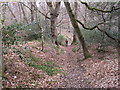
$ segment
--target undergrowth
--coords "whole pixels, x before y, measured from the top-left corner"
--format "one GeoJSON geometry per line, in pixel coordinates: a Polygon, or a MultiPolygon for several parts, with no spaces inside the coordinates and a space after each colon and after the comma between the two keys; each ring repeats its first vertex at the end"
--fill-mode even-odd
{"type": "Polygon", "coordinates": [[[41,59],[34,57],[31,56],[31,63],[30,61],[29,66],[33,67],[37,69],[39,69],[45,72],[49,75],[51,76],[58,73],[61,73],[62,71],[62,70],[58,68],[60,67],[53,62],[51,61],[46,61],[40,58],[41,59]]]}
{"type": "Polygon", "coordinates": [[[57,46],[55,46],[51,47],[55,49],[57,54],[59,55],[60,54],[64,54],[64,49],[61,48],[57,46]]]}
{"type": "Polygon", "coordinates": [[[79,51],[79,47],[76,47],[71,50],[74,52],[78,52],[79,51]]]}
{"type": "Polygon", "coordinates": [[[48,64],[49,65],[39,65],[37,64],[29,63],[29,66],[39,69],[45,72],[49,75],[51,76],[55,74],[60,73],[62,70],[48,64]]]}
{"type": "Polygon", "coordinates": [[[58,73],[61,73],[63,71],[59,68],[60,67],[53,62],[51,61],[46,60],[48,61],[42,59],[42,58],[34,56],[31,51],[28,51],[28,49],[26,53],[26,50],[23,50],[22,51],[18,49],[16,49],[18,54],[19,54],[19,58],[24,61],[26,61],[24,62],[28,64],[28,65],[37,69],[39,69],[45,72],[49,75],[51,76],[58,73]]]}

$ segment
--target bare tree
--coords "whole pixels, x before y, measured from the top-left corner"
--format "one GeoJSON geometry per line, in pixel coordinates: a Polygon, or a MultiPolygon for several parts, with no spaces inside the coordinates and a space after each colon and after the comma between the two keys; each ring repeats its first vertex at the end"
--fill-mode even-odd
{"type": "Polygon", "coordinates": [[[22,15],[21,10],[20,4],[18,2],[17,5],[18,3],[19,15],[19,21],[21,22],[22,15]]]}
{"type": "MultiPolygon", "coordinates": [[[[78,5],[78,3],[76,2],[74,2],[74,6],[75,10],[74,15],[75,13],[75,18],[77,19],[78,5]]],[[[71,44],[71,45],[76,43],[77,42],[76,33],[74,30],[73,36],[73,40],[71,44]]]]}
{"type": "MultiPolygon", "coordinates": [[[[119,8],[118,15],[118,40],[119,38],[118,45],[118,53],[119,57],[117,58],[120,58],[120,10],[119,8]]],[[[119,0],[118,6],[120,6],[120,2],[119,0]]]]}
{"type": "MultiPolygon", "coordinates": [[[[7,6],[6,8],[7,4],[8,3],[0,3],[1,9],[1,13],[0,11],[1,16],[0,20],[1,24],[0,31],[0,39],[2,36],[2,28],[4,28],[4,23],[6,18],[5,13],[6,15],[6,10],[7,6]]],[[[6,68],[4,64],[5,64],[4,60],[2,60],[0,60],[1,62],[0,63],[0,67],[2,67],[2,75],[4,76],[6,68]],[[2,65],[1,66],[1,64],[2,64],[2,65]]],[[[2,59],[2,55],[1,57],[2,53],[2,51],[3,47],[2,49],[3,45],[1,45],[2,44],[2,40],[0,40],[0,54],[0,58],[2,59]]],[[[3,38],[2,37],[2,39],[3,39],[3,38]]]]}
{"type": "Polygon", "coordinates": [[[95,18],[97,17],[99,21],[97,21],[98,25],[97,23],[96,25],[92,27],[88,27],[85,25],[79,20],[76,21],[85,29],[88,30],[92,30],[97,29],[101,32],[103,33],[108,37],[117,42],[120,40],[109,33],[108,34],[107,30],[104,30],[105,27],[104,27],[106,24],[107,28],[110,23],[111,19],[113,16],[111,18],[112,13],[115,11],[119,10],[120,8],[120,7],[116,7],[113,5],[110,6],[112,7],[108,9],[110,10],[105,10],[105,7],[108,5],[105,5],[104,9],[99,9],[96,7],[89,7],[91,6],[86,3],[86,2],[82,2],[82,1],[80,2],[88,8],[88,10],[90,10],[97,13],[98,14],[95,18]],[[101,15],[102,19],[101,17],[102,20],[100,20],[98,16],[101,15]],[[109,16],[109,20],[108,18],[109,16]],[[100,14],[101,13],[103,14],[100,14]]]}
{"type": "Polygon", "coordinates": [[[34,3],[32,2],[30,2],[30,6],[31,10],[30,8],[31,16],[31,24],[34,20],[34,3]]]}
{"type": "Polygon", "coordinates": [[[86,44],[83,36],[81,32],[77,22],[75,18],[75,15],[73,13],[69,2],[64,2],[65,5],[69,16],[72,24],[74,28],[74,29],[76,32],[78,38],[82,45],[84,56],[86,60],[87,58],[91,57],[91,56],[86,46],[86,44]]]}
{"type": "Polygon", "coordinates": [[[22,3],[21,2],[19,3],[23,14],[23,17],[27,24],[29,23],[26,16],[22,3]]]}
{"type": "Polygon", "coordinates": [[[8,8],[15,20],[16,23],[17,21],[17,19],[11,8],[10,8],[8,4],[7,5],[8,8]]]}
{"type": "Polygon", "coordinates": [[[54,7],[52,2],[46,2],[50,10],[50,14],[51,28],[51,35],[53,39],[56,39],[57,38],[56,29],[56,21],[59,14],[60,6],[61,2],[57,2],[55,3],[55,7],[54,7]]]}

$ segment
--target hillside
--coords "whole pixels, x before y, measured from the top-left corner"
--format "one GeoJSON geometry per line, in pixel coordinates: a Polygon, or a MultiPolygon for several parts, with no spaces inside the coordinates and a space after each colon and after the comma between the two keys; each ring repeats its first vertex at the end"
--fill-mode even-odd
{"type": "Polygon", "coordinates": [[[80,48],[76,45],[66,47],[64,46],[60,46],[60,48],[54,45],[46,43],[45,48],[43,52],[39,49],[41,49],[41,43],[37,41],[32,41],[22,45],[21,44],[12,46],[3,57],[5,61],[5,74],[3,80],[3,85],[4,87],[15,88],[41,88],[39,87],[46,88],[72,88],[70,87],[79,88],[107,88],[118,87],[118,60],[117,51],[114,47],[109,47],[107,48],[105,53],[98,52],[97,47],[97,45],[93,45],[89,46],[90,53],[94,56],[90,58],[85,60],[83,59],[83,55],[81,47],[80,48]]]}

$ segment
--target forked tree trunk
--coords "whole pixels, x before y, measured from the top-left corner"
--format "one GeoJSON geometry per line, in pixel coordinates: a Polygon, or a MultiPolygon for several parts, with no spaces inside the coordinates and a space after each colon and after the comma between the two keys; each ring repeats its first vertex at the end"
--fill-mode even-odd
{"type": "Polygon", "coordinates": [[[51,27],[51,35],[53,39],[56,39],[57,38],[56,25],[56,21],[59,14],[60,6],[61,2],[56,2],[56,4],[55,8],[53,7],[52,2],[47,2],[47,4],[49,7],[50,11],[50,15],[51,27]]]}
{"type": "Polygon", "coordinates": [[[69,2],[64,2],[65,5],[69,16],[72,24],[74,28],[74,29],[76,32],[78,38],[82,45],[84,56],[86,60],[87,58],[91,57],[91,56],[86,46],[86,44],[83,36],[81,32],[77,22],[75,18],[75,15],[73,13],[69,2]]]}

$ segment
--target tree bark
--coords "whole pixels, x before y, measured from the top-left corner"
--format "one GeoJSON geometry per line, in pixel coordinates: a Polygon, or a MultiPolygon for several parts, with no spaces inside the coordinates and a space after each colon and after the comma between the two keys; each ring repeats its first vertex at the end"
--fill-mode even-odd
{"type": "Polygon", "coordinates": [[[51,35],[53,39],[56,39],[57,38],[56,25],[56,21],[59,14],[60,6],[61,2],[56,2],[56,4],[55,8],[53,7],[52,2],[47,2],[47,4],[50,10],[50,15],[51,29],[51,35]]]}
{"type": "Polygon", "coordinates": [[[31,1],[30,4],[31,8],[30,6],[31,10],[30,11],[31,13],[31,24],[34,20],[34,7],[31,1]]]}
{"type": "MultiPolygon", "coordinates": [[[[120,10],[119,8],[118,15],[118,56],[119,54],[118,58],[120,58],[120,10]]],[[[120,0],[118,3],[118,6],[120,6],[120,0]]],[[[120,61],[119,62],[120,64],[120,61]]]]}
{"type": "MultiPolygon", "coordinates": [[[[72,45],[76,43],[77,42],[76,33],[74,30],[73,35],[73,40],[71,44],[72,45]]],[[[75,13],[74,11],[75,15],[76,20],[77,18],[77,14],[78,4],[79,3],[75,2],[74,3],[75,13]]]]}
{"type": "Polygon", "coordinates": [[[91,57],[91,56],[86,46],[86,44],[83,36],[81,32],[77,22],[75,18],[75,15],[73,13],[69,2],[64,2],[65,5],[69,16],[72,24],[74,28],[74,29],[76,32],[78,38],[82,45],[84,56],[86,60],[87,58],[91,57]]]}
{"type": "Polygon", "coordinates": [[[26,16],[22,3],[20,1],[20,5],[23,15],[23,17],[27,24],[29,23],[26,16]]]}
{"type": "Polygon", "coordinates": [[[18,2],[19,14],[19,22],[21,22],[22,14],[21,15],[21,10],[19,2],[18,2]]]}
{"type": "MultiPolygon", "coordinates": [[[[5,26],[4,23],[6,19],[6,4],[4,4],[2,5],[0,4],[1,15],[0,15],[0,24],[2,25],[0,26],[0,69],[2,69],[2,75],[4,77],[5,74],[5,62],[4,59],[2,57],[3,54],[2,54],[3,52],[2,52],[3,51],[4,44],[2,44],[2,40],[3,38],[2,38],[2,30],[1,30],[5,26]]],[[[1,71],[1,70],[0,71],[1,71]]]]}

